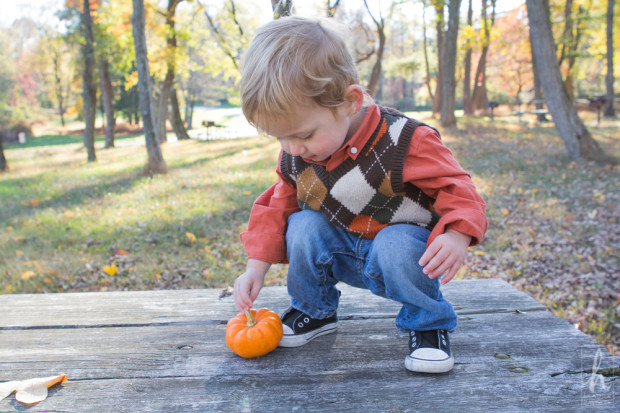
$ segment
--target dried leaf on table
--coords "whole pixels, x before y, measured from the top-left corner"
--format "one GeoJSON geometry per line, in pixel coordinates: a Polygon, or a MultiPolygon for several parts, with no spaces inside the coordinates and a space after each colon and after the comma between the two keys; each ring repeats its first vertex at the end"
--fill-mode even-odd
{"type": "Polygon", "coordinates": [[[58,376],[54,376],[30,379],[21,381],[12,381],[0,383],[0,400],[4,399],[14,392],[15,392],[15,399],[21,403],[31,405],[46,399],[48,394],[48,388],[58,383],[67,381],[66,375],[62,373],[58,376]]]}
{"type": "Polygon", "coordinates": [[[233,295],[233,288],[228,286],[222,290],[219,295],[218,300],[220,300],[226,297],[233,295]]]}

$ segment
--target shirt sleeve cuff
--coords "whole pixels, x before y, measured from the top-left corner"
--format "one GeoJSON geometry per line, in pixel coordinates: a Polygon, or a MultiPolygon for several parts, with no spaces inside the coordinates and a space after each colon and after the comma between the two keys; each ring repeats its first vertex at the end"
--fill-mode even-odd
{"type": "Polygon", "coordinates": [[[248,258],[255,259],[274,264],[281,263],[287,263],[285,237],[279,234],[254,232],[243,232],[240,236],[248,258]]]}
{"type": "Polygon", "coordinates": [[[433,242],[436,237],[444,233],[449,229],[457,231],[472,237],[470,246],[478,245],[482,240],[487,229],[488,223],[484,213],[477,210],[459,210],[447,214],[441,218],[432,231],[427,242],[427,247],[433,242]],[[479,223],[477,226],[473,223],[479,223]]]}

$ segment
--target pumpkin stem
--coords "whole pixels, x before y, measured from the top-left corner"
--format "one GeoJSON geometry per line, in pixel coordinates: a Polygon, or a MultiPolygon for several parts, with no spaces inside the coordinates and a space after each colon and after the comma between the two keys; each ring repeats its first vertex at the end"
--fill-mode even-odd
{"type": "Polygon", "coordinates": [[[251,327],[257,324],[257,322],[252,313],[250,310],[244,310],[247,322],[247,326],[250,327],[251,327]]]}

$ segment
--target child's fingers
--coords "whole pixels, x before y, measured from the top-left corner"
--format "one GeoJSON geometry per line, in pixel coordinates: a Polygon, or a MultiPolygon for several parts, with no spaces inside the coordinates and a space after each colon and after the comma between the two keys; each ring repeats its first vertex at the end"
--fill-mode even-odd
{"type": "Polygon", "coordinates": [[[262,286],[257,283],[254,283],[251,288],[249,292],[249,296],[248,297],[250,302],[250,306],[251,306],[258,296],[259,293],[262,287],[262,286]]]}
{"type": "Polygon", "coordinates": [[[443,260],[440,264],[427,273],[431,278],[436,278],[450,270],[453,264],[451,260],[450,260],[448,256],[447,258],[443,260]]]}
{"type": "Polygon", "coordinates": [[[455,276],[457,272],[460,267],[460,263],[456,263],[454,264],[453,264],[449,271],[441,278],[440,282],[443,286],[444,285],[450,281],[451,281],[454,276],[455,276]]]}
{"type": "Polygon", "coordinates": [[[433,275],[432,279],[433,278],[441,274],[440,270],[442,270],[442,265],[444,265],[444,270],[447,269],[444,264],[446,259],[448,256],[448,252],[444,249],[440,249],[428,262],[424,267],[423,272],[428,275],[433,275]]]}
{"type": "Polygon", "coordinates": [[[426,249],[426,250],[422,256],[419,261],[419,265],[423,267],[427,265],[428,261],[431,260],[440,249],[440,245],[438,243],[434,242],[426,249]]]}
{"type": "Polygon", "coordinates": [[[248,287],[245,283],[241,282],[236,282],[234,288],[233,292],[235,303],[239,310],[243,311],[251,308],[253,301],[249,296],[250,292],[248,287]]]}

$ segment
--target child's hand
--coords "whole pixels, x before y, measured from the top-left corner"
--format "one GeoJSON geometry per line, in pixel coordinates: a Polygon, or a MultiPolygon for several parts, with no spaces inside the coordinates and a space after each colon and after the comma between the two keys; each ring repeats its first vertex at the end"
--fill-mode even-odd
{"type": "Polygon", "coordinates": [[[235,280],[233,294],[236,306],[241,311],[248,310],[252,308],[254,300],[256,299],[263,285],[265,276],[271,264],[266,262],[250,259],[247,264],[246,271],[235,280]]]}
{"type": "Polygon", "coordinates": [[[466,251],[471,241],[471,236],[452,230],[448,229],[444,234],[437,236],[429,246],[421,258],[419,264],[424,267],[422,271],[432,279],[444,274],[441,280],[441,284],[446,284],[452,279],[464,261],[466,256],[466,251]]]}

